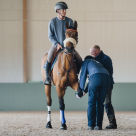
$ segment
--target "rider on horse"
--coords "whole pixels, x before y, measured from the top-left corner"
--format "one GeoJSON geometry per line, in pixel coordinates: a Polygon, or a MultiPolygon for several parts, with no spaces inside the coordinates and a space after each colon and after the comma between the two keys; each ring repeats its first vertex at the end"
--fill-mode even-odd
{"type": "MultiPolygon", "coordinates": [[[[58,2],[55,6],[55,10],[57,14],[58,12],[58,16],[50,20],[48,28],[48,37],[51,43],[52,43],[52,47],[51,48],[48,52],[48,56],[45,66],[45,70],[46,78],[44,84],[47,85],[51,85],[51,79],[49,73],[49,72],[51,68],[51,64],[53,57],[56,51],[57,52],[60,48],[62,49],[64,48],[64,44],[63,42],[65,39],[66,26],[66,22],[70,23],[69,24],[69,26],[73,27],[73,20],[65,16],[66,14],[66,9],[68,9],[68,7],[66,3],[64,2],[58,2]]],[[[79,71],[82,63],[82,59],[76,50],[75,53],[76,63],[78,66],[78,73],[79,71]]]]}

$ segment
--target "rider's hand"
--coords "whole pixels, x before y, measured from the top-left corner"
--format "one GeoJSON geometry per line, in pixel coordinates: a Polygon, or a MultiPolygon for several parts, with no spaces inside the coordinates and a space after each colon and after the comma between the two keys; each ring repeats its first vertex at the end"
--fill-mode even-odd
{"type": "Polygon", "coordinates": [[[57,51],[60,49],[62,49],[62,47],[59,43],[57,46],[57,51]]]}

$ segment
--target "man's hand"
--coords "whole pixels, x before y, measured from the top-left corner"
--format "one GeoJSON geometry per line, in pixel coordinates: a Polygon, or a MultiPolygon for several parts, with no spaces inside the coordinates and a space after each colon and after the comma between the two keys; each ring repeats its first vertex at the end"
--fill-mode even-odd
{"type": "Polygon", "coordinates": [[[76,96],[79,100],[81,97],[80,98],[77,94],[76,96]]]}
{"type": "Polygon", "coordinates": [[[76,92],[75,94],[78,99],[82,98],[83,95],[85,95],[84,92],[76,92]]]}
{"type": "Polygon", "coordinates": [[[83,92],[78,92],[77,95],[81,98],[83,96],[83,92]]]}
{"type": "Polygon", "coordinates": [[[58,49],[62,49],[62,47],[59,43],[57,46],[57,52],[60,50],[58,49]]]}
{"type": "Polygon", "coordinates": [[[83,96],[87,93],[83,92],[83,96]]]}
{"type": "Polygon", "coordinates": [[[75,96],[79,99],[82,98],[78,96],[78,92],[75,92],[75,96]]]}

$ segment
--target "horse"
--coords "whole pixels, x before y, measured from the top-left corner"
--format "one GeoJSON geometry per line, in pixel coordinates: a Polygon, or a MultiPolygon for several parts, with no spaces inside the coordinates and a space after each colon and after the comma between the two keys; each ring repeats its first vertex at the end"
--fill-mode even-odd
{"type": "MultiPolygon", "coordinates": [[[[77,23],[78,22],[74,21],[73,26],[73,28],[70,27],[68,21],[66,24],[66,40],[64,49],[58,53],[57,59],[52,71],[51,70],[50,74],[53,75],[51,79],[52,79],[52,84],[56,86],[57,96],[58,94],[60,113],[60,117],[61,125],[60,130],[67,130],[66,122],[64,114],[65,106],[64,101],[64,97],[66,89],[69,85],[74,91],[78,92],[79,85],[78,80],[78,71],[74,54],[75,54],[75,50],[74,49],[75,43],[71,41],[77,41],[78,37],[77,33],[79,33],[75,30],[77,30],[77,23]],[[69,40],[70,38],[70,42],[69,40]]],[[[47,106],[48,110],[47,123],[46,128],[52,128],[51,121],[51,107],[52,103],[51,92],[51,85],[45,85],[45,93],[47,97],[47,106]]],[[[47,59],[48,53],[46,53],[43,57],[41,63],[41,71],[43,82],[45,81],[45,71],[43,68],[45,63],[47,59]]]]}

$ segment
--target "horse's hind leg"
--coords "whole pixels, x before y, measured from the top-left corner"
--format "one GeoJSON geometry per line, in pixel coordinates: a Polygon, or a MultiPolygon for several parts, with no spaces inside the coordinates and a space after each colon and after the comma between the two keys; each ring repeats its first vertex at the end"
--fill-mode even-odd
{"type": "Polygon", "coordinates": [[[47,107],[48,111],[47,122],[46,128],[52,128],[51,121],[51,106],[52,102],[51,95],[51,86],[47,85],[45,85],[45,91],[47,98],[47,107]]]}
{"type": "Polygon", "coordinates": [[[58,87],[56,87],[58,95],[59,101],[60,114],[60,118],[61,124],[60,130],[67,130],[66,122],[64,112],[65,108],[64,99],[63,99],[65,92],[65,90],[62,90],[58,87]]]}

